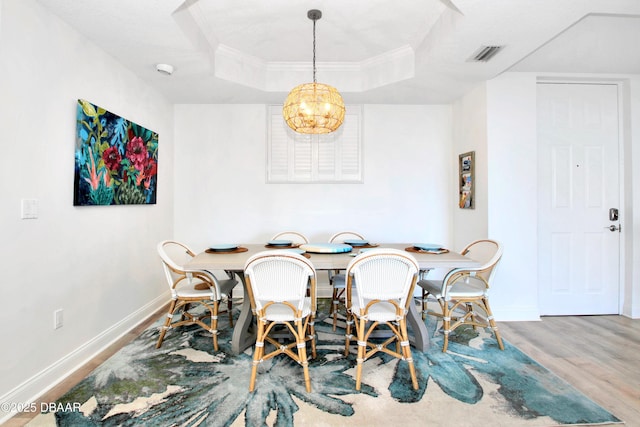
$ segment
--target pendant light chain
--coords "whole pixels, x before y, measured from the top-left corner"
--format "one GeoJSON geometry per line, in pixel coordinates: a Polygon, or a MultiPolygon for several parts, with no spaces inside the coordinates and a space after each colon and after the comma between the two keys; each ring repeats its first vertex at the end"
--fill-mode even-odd
{"type": "Polygon", "coordinates": [[[317,84],[316,77],[316,23],[317,19],[313,19],[313,82],[317,84]]]}

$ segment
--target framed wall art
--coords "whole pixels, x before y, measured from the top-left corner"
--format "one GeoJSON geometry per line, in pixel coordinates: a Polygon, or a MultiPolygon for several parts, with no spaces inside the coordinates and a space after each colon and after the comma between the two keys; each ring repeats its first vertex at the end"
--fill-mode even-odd
{"type": "Polygon", "coordinates": [[[158,151],[158,134],[93,104],[85,100],[79,99],[77,105],[74,188],[74,206],[105,205],[155,204],[157,191],[158,151]]]}
{"type": "Polygon", "coordinates": [[[464,153],[459,155],[459,207],[462,209],[475,209],[475,151],[464,153]]]}

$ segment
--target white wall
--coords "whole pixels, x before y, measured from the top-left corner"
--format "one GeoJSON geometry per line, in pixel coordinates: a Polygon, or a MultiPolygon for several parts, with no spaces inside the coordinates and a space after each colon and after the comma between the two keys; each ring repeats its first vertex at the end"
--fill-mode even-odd
{"type": "Polygon", "coordinates": [[[624,274],[625,284],[623,304],[623,313],[633,318],[640,318],[640,184],[640,170],[637,166],[640,162],[640,76],[629,77],[625,90],[623,104],[625,108],[625,123],[623,132],[625,137],[624,146],[625,155],[624,160],[625,173],[624,177],[625,187],[624,201],[625,208],[621,217],[621,222],[624,226],[623,231],[625,269],[624,274]]]}
{"type": "Polygon", "coordinates": [[[488,200],[488,231],[490,236],[502,242],[504,246],[504,255],[499,265],[491,293],[492,307],[497,320],[529,320],[538,318],[537,263],[537,147],[536,75],[522,73],[507,73],[487,82],[487,128],[488,200]]]}
{"type": "Polygon", "coordinates": [[[171,105],[130,72],[32,0],[2,0],[1,6],[0,63],[0,174],[2,202],[0,206],[0,244],[2,307],[0,311],[0,342],[4,343],[0,356],[0,401],[26,402],[83,362],[102,347],[166,301],[167,296],[155,247],[158,240],[172,236],[173,212],[173,111],[171,105]],[[83,98],[159,133],[158,205],[148,206],[73,207],[74,151],[76,120],[76,101],[83,98]],[[22,198],[39,199],[39,219],[20,220],[22,198]],[[53,330],[53,311],[64,309],[64,327],[53,330]]]}
{"type": "Polygon", "coordinates": [[[452,211],[454,243],[452,247],[457,250],[461,250],[469,243],[477,239],[490,238],[488,231],[488,193],[487,174],[488,170],[487,155],[487,122],[486,87],[483,83],[453,104],[453,142],[454,152],[451,159],[453,163],[451,179],[455,186],[454,192],[458,187],[459,174],[458,155],[471,151],[475,151],[475,209],[461,209],[455,205],[452,211]]]}
{"type": "MultiPolygon", "coordinates": [[[[455,248],[459,250],[474,239],[489,238],[499,240],[504,245],[504,255],[498,267],[491,292],[491,303],[495,317],[502,321],[538,319],[536,236],[537,213],[536,166],[536,139],[535,76],[523,74],[506,74],[479,86],[456,102],[453,109],[454,143],[457,154],[469,151],[476,151],[476,208],[472,210],[455,208],[453,213],[454,223],[455,248]],[[520,249],[524,247],[533,249],[524,256],[520,249]]],[[[453,179],[457,181],[457,163],[453,179]]]]}
{"type": "MultiPolygon", "coordinates": [[[[364,184],[269,184],[265,182],[267,123],[267,107],[263,105],[178,105],[175,110],[176,148],[175,237],[191,244],[195,250],[201,250],[213,243],[263,243],[280,231],[292,230],[303,232],[311,241],[325,242],[337,231],[347,230],[358,231],[373,242],[436,242],[451,247],[451,211],[457,197],[451,181],[451,110],[449,106],[367,105],[363,107],[362,121],[364,184]]],[[[319,296],[331,295],[324,275],[319,275],[319,296]]]]}
{"type": "Polygon", "coordinates": [[[381,242],[439,242],[450,245],[451,207],[456,198],[450,183],[451,153],[451,113],[450,106],[366,105],[363,109],[364,184],[266,184],[265,177],[267,108],[263,105],[178,105],[175,109],[176,154],[175,163],[175,237],[190,243],[199,251],[214,243],[264,243],[279,231],[294,230],[302,232],[312,240],[325,242],[335,231],[352,230],[361,232],[370,240],[381,242]]]}

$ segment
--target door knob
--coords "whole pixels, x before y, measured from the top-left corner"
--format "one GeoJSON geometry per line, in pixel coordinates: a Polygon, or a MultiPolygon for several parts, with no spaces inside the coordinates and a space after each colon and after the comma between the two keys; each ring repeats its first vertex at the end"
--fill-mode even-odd
{"type": "Polygon", "coordinates": [[[607,227],[603,227],[608,229],[612,232],[619,231],[621,231],[621,227],[619,227],[615,225],[611,225],[607,227]]]}

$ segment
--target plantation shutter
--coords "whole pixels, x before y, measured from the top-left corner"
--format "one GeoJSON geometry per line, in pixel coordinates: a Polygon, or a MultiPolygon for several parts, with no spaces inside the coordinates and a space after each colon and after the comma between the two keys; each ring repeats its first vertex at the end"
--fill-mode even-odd
{"type": "Polygon", "coordinates": [[[347,107],[347,111],[343,125],[334,133],[323,135],[307,135],[297,134],[288,128],[282,117],[282,106],[270,106],[268,117],[267,178],[267,183],[333,183],[345,182],[354,183],[362,182],[362,155],[360,131],[361,113],[360,107],[347,107]]]}

